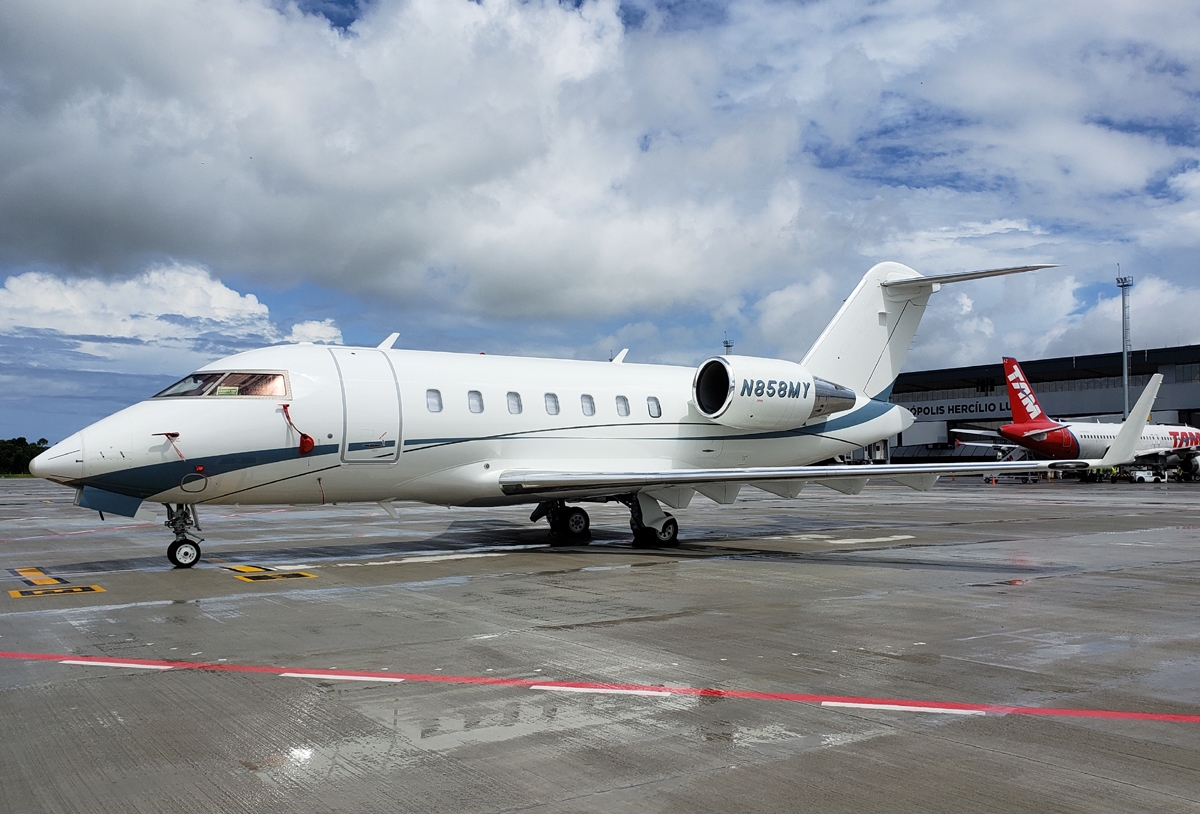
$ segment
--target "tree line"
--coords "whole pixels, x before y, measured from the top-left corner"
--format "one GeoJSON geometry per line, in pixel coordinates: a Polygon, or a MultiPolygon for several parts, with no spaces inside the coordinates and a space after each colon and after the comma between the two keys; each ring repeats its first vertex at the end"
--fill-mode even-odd
{"type": "Polygon", "coordinates": [[[35,442],[30,442],[24,437],[9,439],[0,439],[0,475],[29,474],[28,466],[30,461],[39,454],[48,448],[48,441],[44,437],[35,442]]]}

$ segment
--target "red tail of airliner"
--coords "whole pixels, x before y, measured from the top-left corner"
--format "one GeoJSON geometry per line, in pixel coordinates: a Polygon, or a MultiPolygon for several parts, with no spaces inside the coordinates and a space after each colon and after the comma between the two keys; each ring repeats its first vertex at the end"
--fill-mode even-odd
{"type": "Polygon", "coordinates": [[[1004,356],[1003,363],[1014,425],[1022,425],[1030,429],[1041,427],[1051,428],[1061,426],[1059,423],[1048,418],[1033,392],[1017,360],[1004,356]]]}

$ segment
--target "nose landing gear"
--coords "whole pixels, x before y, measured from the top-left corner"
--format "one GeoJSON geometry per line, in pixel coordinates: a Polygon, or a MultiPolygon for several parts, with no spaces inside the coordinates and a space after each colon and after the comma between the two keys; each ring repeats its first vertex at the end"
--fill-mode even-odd
{"type": "Polygon", "coordinates": [[[201,555],[200,543],[204,540],[191,533],[191,529],[200,530],[195,504],[177,504],[173,506],[167,503],[168,520],[163,524],[174,532],[175,540],[168,546],[167,553],[168,560],[177,568],[190,568],[198,561],[201,555]]]}

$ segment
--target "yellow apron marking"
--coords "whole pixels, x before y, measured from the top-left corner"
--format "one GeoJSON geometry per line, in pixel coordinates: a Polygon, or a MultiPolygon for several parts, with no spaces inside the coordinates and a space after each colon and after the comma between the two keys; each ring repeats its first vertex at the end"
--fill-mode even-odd
{"type": "Polygon", "coordinates": [[[64,586],[48,588],[36,588],[20,590],[11,590],[8,592],[11,597],[16,598],[38,596],[48,596],[69,594],[105,592],[105,589],[97,585],[89,586],[64,586]]]}
{"type": "Polygon", "coordinates": [[[304,572],[291,572],[277,573],[274,572],[270,573],[258,573],[246,575],[237,575],[237,579],[250,582],[304,578],[314,578],[318,575],[304,572]]]}
{"type": "Polygon", "coordinates": [[[247,573],[259,573],[268,572],[273,569],[251,565],[238,565],[236,566],[222,566],[225,568],[234,572],[247,573]]]}
{"type": "Polygon", "coordinates": [[[70,584],[68,580],[61,578],[47,576],[40,568],[32,567],[24,567],[22,568],[8,569],[9,573],[21,578],[24,583],[31,586],[44,586],[70,584]]]}

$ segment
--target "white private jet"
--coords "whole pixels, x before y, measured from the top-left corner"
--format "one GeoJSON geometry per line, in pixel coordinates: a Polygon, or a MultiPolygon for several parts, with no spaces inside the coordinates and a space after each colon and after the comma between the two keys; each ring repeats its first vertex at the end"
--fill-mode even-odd
{"type": "MultiPolygon", "coordinates": [[[[889,477],[915,489],[928,490],[942,474],[1078,469],[1126,462],[1142,429],[1132,420],[1102,460],[913,465],[813,465],[900,433],[914,421],[908,410],[886,401],[930,296],[943,284],[1046,268],[1042,265],[925,277],[903,265],[887,261],[870,269],[801,362],[731,355],[711,357],[696,368],[623,363],[624,351],[612,363],[394,350],[395,333],[376,348],[297,344],[248,351],[214,362],[156,395],[89,426],[38,456],[29,466],[32,474],[77,488],[76,505],[105,513],[148,518],[145,501],[164,504],[174,538],[166,555],[176,567],[190,567],[201,557],[197,504],[377,502],[393,516],[395,499],[459,506],[538,504],[530,519],[547,518],[556,544],[580,542],[588,537],[589,516],[576,502],[618,501],[629,507],[636,547],[678,545],[678,523],[661,505],[682,510],[697,491],[719,503],[733,503],[743,484],[794,498],[809,481],[854,495],[873,477],[889,477]]],[[[1159,385],[1155,379],[1132,415],[1145,417],[1159,385]]]]}

